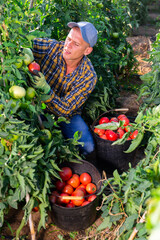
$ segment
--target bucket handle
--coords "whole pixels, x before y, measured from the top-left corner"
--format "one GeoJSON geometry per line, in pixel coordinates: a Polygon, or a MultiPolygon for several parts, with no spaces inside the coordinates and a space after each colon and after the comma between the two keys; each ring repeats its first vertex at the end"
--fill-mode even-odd
{"type": "Polygon", "coordinates": [[[130,109],[126,108],[121,108],[119,109],[112,109],[105,112],[98,116],[98,117],[93,123],[91,126],[91,129],[94,130],[94,128],[93,128],[95,124],[96,121],[100,118],[107,113],[115,111],[113,112],[126,112],[130,109]]]}

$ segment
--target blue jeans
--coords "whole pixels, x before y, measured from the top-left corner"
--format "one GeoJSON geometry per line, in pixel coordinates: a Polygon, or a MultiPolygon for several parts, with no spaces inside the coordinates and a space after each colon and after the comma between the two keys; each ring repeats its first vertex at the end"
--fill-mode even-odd
{"type": "Polygon", "coordinates": [[[65,138],[73,138],[74,133],[77,131],[81,132],[82,134],[81,139],[80,137],[79,141],[84,143],[84,146],[80,145],[79,146],[80,150],[82,154],[86,155],[94,151],[95,147],[95,145],[93,137],[90,130],[88,126],[85,122],[80,115],[75,115],[70,119],[70,123],[68,124],[64,122],[61,122],[60,125],[62,133],[65,138]]]}

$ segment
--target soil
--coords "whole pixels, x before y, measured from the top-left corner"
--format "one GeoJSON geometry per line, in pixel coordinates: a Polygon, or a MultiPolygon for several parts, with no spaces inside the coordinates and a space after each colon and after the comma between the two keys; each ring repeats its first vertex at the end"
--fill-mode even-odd
{"type": "MultiPolygon", "coordinates": [[[[132,79],[131,84],[135,84],[140,85],[141,83],[140,76],[150,71],[151,69],[151,64],[145,60],[149,58],[148,50],[151,50],[152,38],[153,40],[157,31],[154,26],[153,26],[147,36],[143,35],[139,35],[139,28],[136,35],[135,31],[133,37],[128,37],[127,40],[132,46],[134,51],[135,56],[139,64],[138,68],[138,72],[136,76],[132,79]]],[[[46,228],[41,230],[36,236],[36,240],[57,240],[61,239],[66,240],[77,239],[75,240],[86,239],[103,239],[102,237],[98,238],[96,231],[97,227],[102,222],[101,217],[98,217],[94,224],[90,227],[84,231],[75,232],[75,233],[66,232],[54,225],[51,218],[51,214],[49,211],[48,215],[48,219],[46,223],[46,228]]],[[[0,240],[5,239],[14,239],[15,233],[19,226],[23,217],[23,211],[20,205],[18,210],[16,210],[11,208],[9,212],[5,218],[5,222],[0,232],[0,240]]],[[[128,89],[127,90],[122,88],[119,96],[121,97],[117,98],[117,103],[120,107],[124,107],[129,109],[129,113],[133,116],[137,116],[136,115],[139,109],[140,104],[137,100],[137,95],[128,89]]],[[[21,230],[21,240],[28,240],[32,239],[29,227],[29,223],[21,230]]],[[[38,224],[40,219],[40,212],[33,212],[32,217],[34,225],[35,231],[37,231],[38,224]]],[[[138,149],[136,156],[136,162],[140,161],[144,156],[143,149],[138,149]]],[[[144,32],[144,26],[142,32],[144,32]]]]}

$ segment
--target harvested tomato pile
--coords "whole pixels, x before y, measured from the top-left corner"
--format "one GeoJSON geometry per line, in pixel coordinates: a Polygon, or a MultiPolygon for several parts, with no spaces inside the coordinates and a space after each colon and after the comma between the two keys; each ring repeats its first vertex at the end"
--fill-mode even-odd
{"type": "Polygon", "coordinates": [[[116,117],[110,117],[112,118],[106,117],[101,117],[99,120],[99,125],[94,128],[94,133],[96,133],[100,138],[112,141],[117,141],[115,140],[121,139],[126,132],[129,132],[130,134],[127,139],[128,140],[130,140],[135,139],[138,133],[138,130],[136,130],[132,131],[132,125],[130,122],[129,118],[124,114],[121,114],[116,117]],[[112,125],[112,123],[117,123],[117,125],[115,125],[116,130],[113,130],[109,129],[112,125]]]}
{"type": "Polygon", "coordinates": [[[71,168],[69,167],[63,167],[61,171],[59,173],[60,178],[61,177],[62,181],[58,179],[55,183],[55,190],[53,190],[49,198],[51,203],[55,204],[69,208],[72,208],[78,206],[83,206],[88,204],[92,201],[98,196],[96,196],[97,186],[92,182],[92,178],[89,173],[85,172],[79,175],[80,174],[73,173],[71,168]]]}

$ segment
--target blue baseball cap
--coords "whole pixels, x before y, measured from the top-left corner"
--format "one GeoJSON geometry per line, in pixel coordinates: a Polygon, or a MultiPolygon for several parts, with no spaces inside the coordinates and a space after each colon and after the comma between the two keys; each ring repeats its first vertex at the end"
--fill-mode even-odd
{"type": "Polygon", "coordinates": [[[90,44],[91,48],[92,47],[96,44],[97,40],[97,31],[93,24],[92,24],[88,22],[70,22],[66,25],[71,28],[75,27],[79,27],[80,28],[83,39],[85,41],[90,44]]]}

